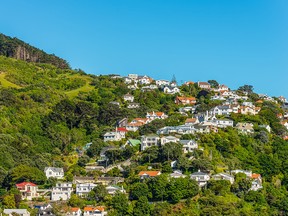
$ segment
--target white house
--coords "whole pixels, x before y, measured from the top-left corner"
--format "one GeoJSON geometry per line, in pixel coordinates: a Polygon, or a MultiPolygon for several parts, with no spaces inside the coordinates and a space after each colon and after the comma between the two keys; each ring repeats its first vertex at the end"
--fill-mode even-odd
{"type": "Polygon", "coordinates": [[[125,94],[123,97],[124,101],[128,101],[133,102],[134,100],[134,96],[128,93],[129,94],[125,94]]]}
{"type": "Polygon", "coordinates": [[[96,184],[92,183],[78,183],[80,184],[76,184],[76,195],[80,196],[81,197],[86,197],[91,190],[93,190],[93,188],[97,186],[96,184]]]}
{"type": "Polygon", "coordinates": [[[63,168],[49,167],[45,167],[44,171],[47,178],[47,179],[51,177],[55,178],[60,179],[64,178],[64,172],[63,168]]]}
{"type": "Polygon", "coordinates": [[[118,133],[114,131],[112,132],[106,132],[104,135],[104,142],[111,141],[117,141],[121,140],[121,135],[118,133]]]}
{"type": "Polygon", "coordinates": [[[57,183],[55,187],[52,188],[51,196],[51,200],[53,201],[66,200],[70,199],[71,195],[71,194],[73,191],[72,183],[67,182],[63,182],[61,183],[57,183]]]}
{"type": "Polygon", "coordinates": [[[271,132],[271,127],[268,125],[259,125],[260,128],[265,128],[270,134],[271,132]]]}
{"type": "Polygon", "coordinates": [[[226,180],[230,182],[232,185],[234,182],[234,176],[230,175],[226,173],[219,173],[214,175],[213,174],[212,179],[217,180],[226,180]]]}
{"type": "Polygon", "coordinates": [[[243,123],[240,122],[236,124],[236,129],[238,129],[238,131],[245,134],[254,133],[253,125],[254,126],[252,123],[247,123],[245,122],[243,123]]]}
{"type": "Polygon", "coordinates": [[[234,124],[233,120],[227,119],[216,119],[212,121],[218,126],[216,127],[220,127],[224,128],[229,126],[232,127],[233,127],[233,122],[234,124]]]}
{"type": "Polygon", "coordinates": [[[144,123],[140,122],[131,123],[133,122],[129,123],[126,125],[126,129],[129,131],[133,131],[134,132],[138,130],[140,126],[144,125],[144,123]]]}
{"type": "Polygon", "coordinates": [[[127,108],[132,109],[139,108],[140,106],[140,104],[138,103],[129,103],[127,107],[127,108]]]}
{"type": "Polygon", "coordinates": [[[218,86],[219,87],[213,90],[216,92],[220,92],[229,91],[229,89],[226,85],[222,84],[218,86]]]}
{"type": "Polygon", "coordinates": [[[22,216],[30,216],[30,214],[27,209],[4,209],[3,213],[9,216],[14,216],[16,214],[22,216]]]}
{"type": "Polygon", "coordinates": [[[111,195],[115,195],[116,193],[117,192],[126,193],[126,192],[123,187],[124,186],[120,187],[116,185],[110,185],[106,187],[107,193],[111,195]]]}
{"type": "Polygon", "coordinates": [[[147,148],[151,147],[152,146],[158,146],[158,141],[161,139],[156,135],[149,135],[145,136],[142,136],[141,139],[141,151],[143,151],[147,148]]]}
{"type": "Polygon", "coordinates": [[[139,83],[143,85],[149,85],[152,81],[153,80],[149,77],[145,75],[143,76],[139,76],[138,79],[139,83]]]}
{"type": "Polygon", "coordinates": [[[95,207],[87,206],[85,208],[84,206],[83,212],[83,216],[105,216],[107,215],[107,211],[104,210],[106,209],[102,206],[95,207]]]}
{"type": "Polygon", "coordinates": [[[82,212],[80,208],[76,207],[72,207],[71,210],[70,208],[66,214],[66,216],[82,216],[82,212]]]}
{"type": "Polygon", "coordinates": [[[146,118],[150,120],[161,119],[166,119],[168,117],[165,113],[161,112],[153,112],[155,111],[151,112],[149,114],[149,111],[146,115],[146,118]]]}
{"type": "Polygon", "coordinates": [[[211,88],[210,84],[206,82],[197,82],[199,88],[207,90],[210,90],[211,88]]]}
{"type": "Polygon", "coordinates": [[[163,92],[167,94],[173,94],[180,93],[180,89],[177,87],[166,86],[163,88],[163,92]]]}
{"type": "Polygon", "coordinates": [[[133,80],[137,80],[138,78],[138,74],[128,74],[128,77],[133,80]]]}
{"type": "Polygon", "coordinates": [[[194,140],[180,140],[180,142],[182,145],[183,154],[184,153],[193,152],[193,150],[198,148],[198,145],[196,141],[194,140]]]}
{"type": "Polygon", "coordinates": [[[156,80],[156,85],[159,86],[169,86],[170,85],[170,81],[164,80],[156,80]]]}
{"type": "Polygon", "coordinates": [[[201,187],[205,186],[210,179],[210,178],[209,174],[201,172],[199,169],[198,172],[195,172],[190,175],[190,178],[195,180],[196,182],[197,180],[198,185],[201,187]]]}
{"type": "Polygon", "coordinates": [[[174,171],[172,172],[174,173],[169,174],[169,177],[172,178],[184,178],[187,176],[183,174],[182,173],[180,170],[176,170],[174,171]]]}
{"type": "Polygon", "coordinates": [[[161,140],[161,145],[166,145],[164,144],[172,142],[176,143],[180,141],[180,139],[173,136],[165,136],[167,137],[163,137],[159,140],[161,140]]]}

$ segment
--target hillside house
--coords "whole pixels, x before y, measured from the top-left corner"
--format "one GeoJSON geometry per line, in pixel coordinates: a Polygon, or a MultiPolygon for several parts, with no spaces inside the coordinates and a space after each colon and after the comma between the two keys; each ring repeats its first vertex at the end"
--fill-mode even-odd
{"type": "Polygon", "coordinates": [[[143,171],[139,172],[138,176],[139,176],[141,180],[148,179],[146,178],[151,178],[161,175],[161,171],[143,171]]]}
{"type": "Polygon", "coordinates": [[[174,170],[173,173],[169,174],[169,177],[172,178],[186,178],[186,175],[182,174],[183,173],[179,170],[174,170]]]}
{"type": "Polygon", "coordinates": [[[215,123],[217,127],[223,128],[228,127],[233,127],[234,121],[229,119],[214,119],[216,120],[211,121],[215,123]]]}
{"type": "Polygon", "coordinates": [[[198,148],[198,145],[196,141],[194,140],[181,140],[179,141],[182,145],[182,146],[183,153],[194,152],[192,151],[198,148]]]}
{"type": "Polygon", "coordinates": [[[106,209],[102,206],[95,207],[87,206],[85,208],[84,206],[83,212],[83,216],[105,216],[107,215],[107,211],[104,210],[106,209]]]}
{"type": "Polygon", "coordinates": [[[168,126],[161,128],[158,130],[157,129],[157,134],[168,134],[172,133],[185,134],[193,134],[198,131],[193,127],[195,126],[189,125],[182,125],[178,126],[168,126]]]}
{"type": "Polygon", "coordinates": [[[3,213],[6,215],[11,216],[19,215],[22,216],[30,216],[30,211],[29,213],[27,209],[4,209],[3,213]]]}
{"type": "Polygon", "coordinates": [[[251,123],[247,123],[245,122],[243,123],[240,122],[236,124],[236,129],[238,129],[238,131],[245,134],[254,133],[254,127],[253,129],[254,125],[251,123]]]}
{"type": "Polygon", "coordinates": [[[142,85],[147,85],[152,84],[150,83],[154,80],[153,79],[145,75],[143,76],[138,76],[138,82],[142,85]]]}
{"type": "Polygon", "coordinates": [[[230,182],[232,184],[233,184],[235,179],[233,178],[235,177],[226,173],[219,173],[214,175],[213,174],[212,179],[217,180],[226,180],[230,182]]]}
{"type": "Polygon", "coordinates": [[[166,119],[168,117],[165,113],[161,112],[156,112],[152,111],[154,112],[149,112],[146,114],[146,118],[150,120],[161,119],[166,119]]]}
{"type": "Polygon", "coordinates": [[[229,89],[226,85],[222,84],[217,87],[219,88],[212,89],[216,92],[222,92],[229,91],[229,89]]]}
{"type": "Polygon", "coordinates": [[[180,139],[173,136],[165,136],[167,137],[163,137],[160,139],[161,145],[166,145],[164,144],[172,142],[176,143],[180,141],[180,139]]]}
{"type": "Polygon", "coordinates": [[[64,178],[64,172],[63,168],[49,167],[45,167],[44,172],[47,178],[47,179],[52,177],[55,178],[60,179],[64,178]]]}
{"type": "Polygon", "coordinates": [[[185,121],[185,125],[194,125],[198,123],[199,123],[199,122],[198,118],[187,118],[185,121]]]}
{"type": "Polygon", "coordinates": [[[73,208],[70,208],[66,214],[66,216],[82,216],[82,212],[80,208],[76,207],[71,207],[73,208]]]}
{"type": "Polygon", "coordinates": [[[55,216],[55,214],[53,212],[53,208],[51,204],[45,204],[41,206],[34,206],[35,209],[38,209],[37,216],[47,216],[45,215],[55,216]]]}
{"type": "Polygon", "coordinates": [[[134,100],[134,96],[128,93],[129,94],[125,94],[123,97],[124,101],[126,101],[133,102],[134,100]]]}
{"type": "Polygon", "coordinates": [[[126,130],[135,132],[136,131],[140,128],[139,127],[143,126],[145,124],[141,122],[139,122],[131,123],[133,122],[129,123],[126,125],[126,130]]]}
{"type": "Polygon", "coordinates": [[[135,109],[140,107],[140,104],[138,103],[129,103],[127,107],[127,108],[131,109],[135,109]]]}
{"type": "Polygon", "coordinates": [[[158,146],[160,141],[160,137],[156,135],[146,135],[145,137],[145,135],[141,137],[141,151],[143,151],[147,148],[151,147],[152,146],[158,146]]]}
{"type": "Polygon", "coordinates": [[[169,86],[170,85],[170,81],[164,80],[156,80],[156,85],[160,87],[163,86],[169,86]]]}
{"type": "Polygon", "coordinates": [[[199,169],[198,172],[195,172],[190,175],[190,178],[194,180],[198,183],[199,187],[201,187],[205,186],[210,179],[210,178],[209,174],[203,172],[202,173],[199,169]]]}
{"type": "Polygon", "coordinates": [[[91,190],[93,190],[93,188],[97,186],[96,184],[92,183],[80,183],[76,184],[76,195],[77,195],[81,197],[86,197],[91,190]]]}
{"type": "Polygon", "coordinates": [[[38,190],[38,186],[36,184],[29,182],[21,182],[23,183],[16,184],[17,189],[20,191],[22,198],[22,199],[33,200],[31,199],[35,198],[39,197],[39,193],[37,192],[38,190]]]}
{"type": "Polygon", "coordinates": [[[111,195],[115,195],[117,192],[126,193],[126,192],[123,187],[124,186],[120,187],[116,185],[110,185],[106,187],[107,193],[111,195]]]}
{"type": "Polygon", "coordinates": [[[70,199],[71,195],[71,194],[73,191],[72,183],[67,182],[63,182],[61,183],[57,183],[55,187],[52,188],[51,196],[51,200],[54,201],[58,201],[62,200],[64,201],[70,199]]]}
{"type": "Polygon", "coordinates": [[[178,87],[166,86],[163,88],[163,92],[166,94],[175,94],[180,93],[180,89],[178,87]]]}
{"type": "Polygon", "coordinates": [[[194,97],[189,97],[181,96],[183,97],[177,96],[175,100],[175,104],[180,105],[192,105],[196,104],[196,98],[194,97]]]}
{"type": "Polygon", "coordinates": [[[198,87],[204,90],[210,90],[211,88],[210,84],[206,82],[197,82],[198,87]]]}

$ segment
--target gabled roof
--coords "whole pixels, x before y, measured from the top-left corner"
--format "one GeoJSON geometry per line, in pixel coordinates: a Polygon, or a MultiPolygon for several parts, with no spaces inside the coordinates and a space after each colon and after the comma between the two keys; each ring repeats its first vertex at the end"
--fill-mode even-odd
{"type": "Polygon", "coordinates": [[[128,130],[126,128],[122,127],[118,128],[117,127],[117,132],[128,132],[128,130]]]}
{"type": "Polygon", "coordinates": [[[142,143],[140,142],[142,141],[135,139],[130,139],[128,140],[129,142],[132,146],[136,146],[142,143]]]}
{"type": "Polygon", "coordinates": [[[187,118],[185,121],[185,123],[196,123],[197,119],[195,118],[187,118]]]}
{"type": "Polygon", "coordinates": [[[150,177],[154,177],[162,173],[159,171],[142,171],[137,175],[141,176],[145,175],[149,175],[150,177]]]}
{"type": "Polygon", "coordinates": [[[199,169],[198,172],[195,172],[190,175],[191,176],[195,176],[204,175],[202,176],[207,175],[209,174],[207,173],[201,172],[199,169]]]}
{"type": "MultiPolygon", "coordinates": [[[[63,168],[51,167],[45,167],[44,172],[47,172],[45,171],[49,169],[52,170],[54,172],[63,172],[63,168]]],[[[92,144],[92,143],[91,142],[91,144],[92,144]]],[[[86,145],[87,145],[87,144],[86,143],[86,145]]]]}
{"type": "Polygon", "coordinates": [[[262,176],[259,174],[253,173],[251,177],[254,179],[257,179],[262,176]]]}
{"type": "Polygon", "coordinates": [[[103,206],[93,207],[89,206],[85,206],[87,207],[84,207],[84,211],[93,211],[97,210],[103,212],[105,210],[103,206]]]}
{"type": "Polygon", "coordinates": [[[26,185],[31,186],[38,186],[36,184],[29,182],[23,182],[15,185],[17,186],[15,187],[25,187],[26,185]]]}
{"type": "Polygon", "coordinates": [[[80,210],[80,208],[76,207],[72,207],[70,211],[71,212],[76,212],[80,210]]]}

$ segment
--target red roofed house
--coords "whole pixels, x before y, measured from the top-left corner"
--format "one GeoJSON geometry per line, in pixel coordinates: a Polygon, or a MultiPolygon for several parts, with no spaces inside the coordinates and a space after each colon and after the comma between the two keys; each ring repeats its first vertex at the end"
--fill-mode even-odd
{"type": "Polygon", "coordinates": [[[193,125],[199,123],[199,122],[198,118],[187,118],[185,121],[185,125],[193,125]]]}
{"type": "Polygon", "coordinates": [[[86,206],[83,211],[83,213],[84,211],[83,216],[103,216],[107,215],[107,210],[106,212],[103,206],[94,207],[88,206],[86,206]]]}
{"type": "Polygon", "coordinates": [[[161,119],[165,119],[169,116],[165,115],[165,113],[161,112],[156,112],[152,111],[154,112],[148,113],[146,114],[146,118],[151,119],[149,120],[161,119]]]}
{"type": "Polygon", "coordinates": [[[141,171],[138,175],[140,176],[140,180],[141,178],[142,180],[147,178],[154,177],[161,175],[161,171],[141,171]]]}
{"type": "Polygon", "coordinates": [[[126,128],[122,127],[118,128],[116,128],[116,132],[119,134],[121,139],[125,138],[125,136],[128,131],[126,128]]]}
{"type": "Polygon", "coordinates": [[[179,104],[183,105],[192,105],[196,104],[196,98],[194,97],[183,97],[177,96],[175,100],[175,102],[178,106],[179,104]]]}
{"type": "Polygon", "coordinates": [[[81,216],[82,214],[82,213],[81,209],[77,207],[75,207],[71,208],[67,213],[66,216],[81,216]]]}
{"type": "Polygon", "coordinates": [[[22,198],[23,199],[32,200],[32,198],[40,197],[39,196],[38,192],[37,194],[38,186],[36,184],[29,182],[21,182],[23,183],[16,184],[17,189],[21,192],[22,198]]]}
{"type": "Polygon", "coordinates": [[[260,174],[257,174],[253,173],[251,177],[252,179],[252,185],[250,190],[256,191],[262,188],[262,179],[260,174]]]}

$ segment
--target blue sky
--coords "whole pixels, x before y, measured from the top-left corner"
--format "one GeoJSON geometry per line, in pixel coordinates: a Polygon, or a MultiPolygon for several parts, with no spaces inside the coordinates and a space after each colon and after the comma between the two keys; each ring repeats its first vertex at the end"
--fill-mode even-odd
{"type": "Polygon", "coordinates": [[[112,73],[124,75],[131,73],[146,74],[156,78],[166,79],[170,80],[174,73],[178,82],[190,80],[195,81],[205,81],[209,79],[215,79],[219,82],[227,85],[233,89],[245,84],[252,84],[256,92],[269,94],[275,96],[283,95],[288,97],[288,0],[157,0],[84,0],[80,1],[66,0],[51,0],[47,1],[31,0],[23,1],[10,0],[1,2],[0,27],[2,33],[18,38],[50,53],[54,53],[67,60],[73,68],[82,68],[86,73],[99,74],[107,74],[112,73]]]}

